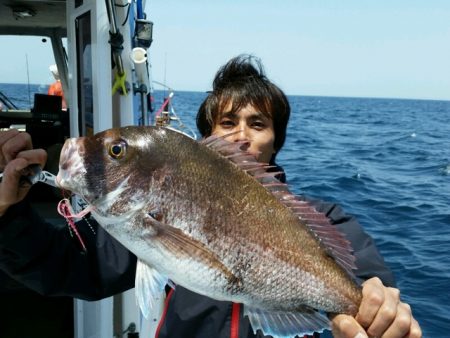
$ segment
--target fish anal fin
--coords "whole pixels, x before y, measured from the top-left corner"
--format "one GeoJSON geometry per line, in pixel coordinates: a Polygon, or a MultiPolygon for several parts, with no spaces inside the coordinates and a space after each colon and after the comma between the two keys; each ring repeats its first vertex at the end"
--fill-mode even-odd
{"type": "Polygon", "coordinates": [[[244,315],[247,315],[253,329],[254,333],[259,329],[266,335],[270,335],[276,338],[291,338],[297,335],[301,337],[305,335],[311,335],[315,332],[319,333],[326,329],[330,329],[330,324],[329,320],[325,314],[310,309],[302,312],[268,312],[260,309],[248,307],[244,305],[244,315]]]}
{"type": "Polygon", "coordinates": [[[151,236],[151,241],[157,245],[163,246],[166,250],[176,254],[181,258],[195,259],[196,260],[219,271],[229,283],[235,285],[241,283],[240,279],[232,273],[230,269],[222,263],[216,254],[210,250],[201,242],[187,235],[180,229],[170,225],[162,223],[148,214],[144,221],[149,223],[149,228],[154,229],[154,231],[151,235],[149,232],[146,236],[151,236]]]}

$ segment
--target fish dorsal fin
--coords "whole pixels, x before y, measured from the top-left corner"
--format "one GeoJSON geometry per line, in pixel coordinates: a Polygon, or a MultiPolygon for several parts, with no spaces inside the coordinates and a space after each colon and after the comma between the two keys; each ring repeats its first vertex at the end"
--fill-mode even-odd
{"type": "Polygon", "coordinates": [[[290,191],[287,184],[280,182],[277,176],[282,172],[268,171],[275,167],[257,161],[256,157],[247,151],[242,149],[245,142],[231,142],[225,139],[235,133],[231,133],[223,136],[211,136],[201,141],[205,145],[214,150],[237,165],[241,169],[253,177],[259,182],[279,200],[283,204],[289,208],[308,228],[315,236],[322,246],[350,276],[354,276],[353,270],[356,269],[355,260],[350,243],[334,224],[333,225],[325,214],[318,211],[310,202],[302,200],[290,191]]]}
{"type": "Polygon", "coordinates": [[[165,286],[168,282],[167,277],[162,276],[158,271],[138,259],[136,270],[135,285],[136,300],[145,318],[149,317],[150,313],[153,319],[159,319],[161,315],[162,305],[164,300],[165,290],[165,286]]]}
{"type": "Polygon", "coordinates": [[[297,215],[300,220],[310,229],[322,246],[349,275],[354,277],[353,269],[356,269],[355,260],[350,242],[346,239],[344,234],[334,225],[324,213],[320,212],[308,201],[303,200],[289,192],[284,192],[281,191],[273,193],[283,204],[290,208],[293,213],[297,215]]]}
{"type": "Polygon", "coordinates": [[[200,141],[203,144],[212,149],[216,151],[221,155],[230,160],[243,170],[248,173],[255,177],[256,177],[253,173],[264,173],[268,169],[273,167],[267,164],[258,162],[255,156],[242,148],[248,143],[246,142],[231,142],[225,139],[237,132],[235,132],[222,136],[216,136],[212,135],[200,141]]]}
{"type": "Polygon", "coordinates": [[[250,323],[255,334],[259,328],[266,335],[270,335],[275,338],[289,338],[297,336],[302,337],[305,335],[311,335],[315,332],[319,333],[326,329],[330,328],[329,320],[325,314],[312,310],[304,309],[307,311],[291,312],[267,312],[263,310],[249,307],[244,305],[244,315],[248,316],[250,323]]]}

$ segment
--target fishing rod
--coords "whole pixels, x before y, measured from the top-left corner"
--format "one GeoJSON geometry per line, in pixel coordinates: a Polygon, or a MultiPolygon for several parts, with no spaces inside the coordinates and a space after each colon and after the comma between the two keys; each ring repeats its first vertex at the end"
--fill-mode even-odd
{"type": "Polygon", "coordinates": [[[27,85],[28,93],[29,105],[31,108],[31,99],[30,86],[29,69],[28,59],[27,54],[25,54],[26,58],[26,64],[27,80],[27,85]]]}

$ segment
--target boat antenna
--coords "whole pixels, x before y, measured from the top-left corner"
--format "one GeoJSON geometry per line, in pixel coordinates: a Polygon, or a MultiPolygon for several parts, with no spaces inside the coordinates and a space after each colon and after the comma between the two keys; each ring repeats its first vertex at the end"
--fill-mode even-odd
{"type": "Polygon", "coordinates": [[[164,76],[163,81],[164,85],[163,89],[164,87],[163,95],[164,99],[166,96],[166,89],[167,87],[166,82],[167,84],[166,80],[166,76],[167,62],[167,52],[165,52],[164,59],[164,76]]]}
{"type": "Polygon", "coordinates": [[[31,108],[31,101],[30,86],[29,71],[29,67],[27,53],[25,54],[26,58],[26,63],[27,79],[28,91],[29,105],[31,108]]]}

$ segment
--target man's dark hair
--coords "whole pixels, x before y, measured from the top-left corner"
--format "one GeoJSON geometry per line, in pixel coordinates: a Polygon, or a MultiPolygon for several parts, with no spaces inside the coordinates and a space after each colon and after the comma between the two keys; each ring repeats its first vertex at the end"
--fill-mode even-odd
{"type": "Polygon", "coordinates": [[[211,136],[213,125],[218,122],[225,108],[231,103],[231,113],[235,113],[250,104],[265,116],[273,121],[275,137],[274,144],[274,148],[277,153],[280,150],[285,141],[287,125],[290,114],[290,105],[283,91],[269,80],[266,76],[262,64],[260,60],[250,55],[240,55],[233,58],[220,68],[215,77],[213,83],[213,89],[201,105],[197,114],[197,126],[202,136],[211,136]]]}

